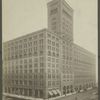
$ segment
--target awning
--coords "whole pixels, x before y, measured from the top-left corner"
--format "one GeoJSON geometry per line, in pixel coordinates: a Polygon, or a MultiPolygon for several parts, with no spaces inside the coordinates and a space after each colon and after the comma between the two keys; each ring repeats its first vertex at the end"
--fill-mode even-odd
{"type": "Polygon", "coordinates": [[[48,94],[52,96],[53,95],[52,91],[47,92],[50,93],[48,94]]]}
{"type": "Polygon", "coordinates": [[[59,89],[56,90],[58,94],[62,94],[61,93],[59,89]]]}
{"type": "Polygon", "coordinates": [[[57,94],[56,90],[52,90],[52,91],[56,96],[57,94]]]}

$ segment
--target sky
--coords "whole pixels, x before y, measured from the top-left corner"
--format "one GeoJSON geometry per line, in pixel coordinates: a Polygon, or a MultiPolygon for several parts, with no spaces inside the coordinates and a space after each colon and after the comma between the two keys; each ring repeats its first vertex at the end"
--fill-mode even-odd
{"type": "MultiPolygon", "coordinates": [[[[3,36],[2,38],[3,42],[6,41],[13,39],[38,30],[40,29],[47,28],[47,2],[52,0],[2,0],[2,16],[3,36]]],[[[74,37],[74,42],[92,52],[96,54],[97,56],[97,43],[98,39],[97,30],[97,0],[66,0],[69,5],[73,8],[74,12],[74,17],[73,15],[74,21],[74,33],[73,31],[74,37]]]]}

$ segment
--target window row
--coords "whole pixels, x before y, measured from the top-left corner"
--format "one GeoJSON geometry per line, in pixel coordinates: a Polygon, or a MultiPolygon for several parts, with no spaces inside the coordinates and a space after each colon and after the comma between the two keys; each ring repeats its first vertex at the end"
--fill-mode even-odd
{"type": "Polygon", "coordinates": [[[4,56],[4,60],[9,60],[13,59],[24,58],[33,56],[37,56],[40,55],[40,56],[44,55],[44,51],[42,50],[38,52],[37,50],[33,52],[29,52],[23,51],[25,52],[21,51],[20,53],[13,54],[15,53],[12,54],[14,55],[10,54],[4,56]]]}
{"type": "Polygon", "coordinates": [[[48,81],[48,85],[49,87],[52,86],[56,86],[60,85],[60,81],[48,81]]]}
{"type": "Polygon", "coordinates": [[[59,53],[57,53],[53,51],[54,52],[48,51],[48,56],[59,57],[59,53]]]}
{"type": "Polygon", "coordinates": [[[60,76],[53,73],[54,74],[48,74],[48,79],[60,79],[60,76]]]}

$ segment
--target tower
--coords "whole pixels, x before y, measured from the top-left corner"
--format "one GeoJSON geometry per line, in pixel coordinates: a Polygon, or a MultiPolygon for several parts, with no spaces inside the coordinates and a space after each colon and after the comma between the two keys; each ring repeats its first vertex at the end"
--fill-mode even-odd
{"type": "Polygon", "coordinates": [[[73,40],[73,9],[67,4],[65,0],[52,0],[52,1],[48,3],[48,29],[52,30],[52,31],[57,33],[58,34],[63,38],[65,38],[65,40],[69,41],[67,42],[72,42],[73,40]]]}
{"type": "Polygon", "coordinates": [[[72,57],[72,53],[73,39],[73,9],[69,6],[65,0],[52,0],[52,1],[48,3],[48,29],[54,32],[59,36],[61,37],[60,56],[61,66],[60,64],[61,74],[61,93],[64,94],[65,92],[65,87],[67,88],[71,88],[66,90],[69,94],[69,90],[71,93],[73,85],[73,74],[72,59],[73,61],[72,57]],[[68,74],[72,76],[72,77],[70,77],[71,82],[70,80],[69,82],[67,78],[66,78],[68,74]]]}

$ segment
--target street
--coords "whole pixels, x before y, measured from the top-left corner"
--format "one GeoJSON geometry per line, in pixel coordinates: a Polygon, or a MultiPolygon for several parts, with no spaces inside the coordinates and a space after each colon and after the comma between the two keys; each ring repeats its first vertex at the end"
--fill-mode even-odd
{"type": "Polygon", "coordinates": [[[92,89],[94,90],[90,90],[85,92],[79,93],[69,96],[67,96],[56,99],[54,100],[98,100],[98,94],[92,94],[98,91],[96,90],[98,89],[92,89]]]}

